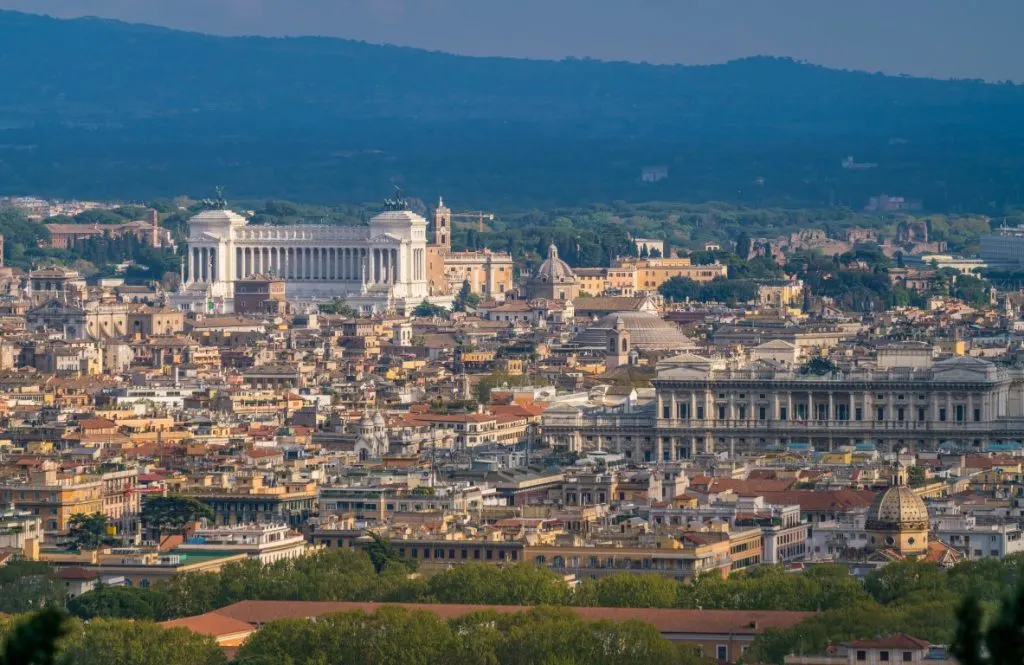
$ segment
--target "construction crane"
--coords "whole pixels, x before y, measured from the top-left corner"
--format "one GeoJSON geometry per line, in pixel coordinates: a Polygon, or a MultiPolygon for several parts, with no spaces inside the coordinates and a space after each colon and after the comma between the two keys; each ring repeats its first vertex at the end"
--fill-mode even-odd
{"type": "Polygon", "coordinates": [[[484,221],[492,221],[495,219],[495,215],[491,213],[476,211],[471,212],[451,213],[452,220],[459,219],[477,220],[477,231],[483,233],[485,230],[484,221]]]}

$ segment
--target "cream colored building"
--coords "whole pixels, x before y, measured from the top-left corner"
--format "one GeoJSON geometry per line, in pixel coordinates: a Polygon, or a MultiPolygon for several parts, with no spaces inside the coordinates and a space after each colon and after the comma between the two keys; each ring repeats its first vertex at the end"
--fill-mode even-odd
{"type": "Polygon", "coordinates": [[[477,252],[450,252],[443,256],[443,287],[448,294],[457,295],[465,282],[469,282],[471,293],[487,298],[503,301],[506,293],[514,288],[514,281],[513,277],[514,265],[510,255],[506,253],[498,253],[484,250],[477,252]]]}
{"type": "Polygon", "coordinates": [[[693,265],[688,257],[679,258],[630,259],[620,259],[616,261],[614,269],[633,269],[635,276],[634,291],[656,291],[660,286],[674,277],[680,277],[700,283],[704,283],[719,279],[725,279],[728,275],[727,266],[719,264],[699,265],[693,265]]]}
{"type": "Polygon", "coordinates": [[[632,266],[618,266],[607,268],[602,267],[594,268],[579,268],[575,270],[576,276],[580,286],[580,292],[589,294],[593,296],[599,296],[609,294],[631,297],[636,293],[636,268],[632,266]]]}
{"type": "Polygon", "coordinates": [[[1024,440],[1024,372],[970,357],[951,358],[920,367],[862,368],[818,376],[764,362],[742,364],[685,354],[659,362],[654,383],[657,396],[653,406],[611,410],[564,407],[548,409],[543,420],[544,438],[553,444],[579,450],[594,448],[618,451],[637,461],[675,461],[706,452],[774,449],[831,450],[840,445],[869,444],[881,450],[954,448],[977,451],[992,443],[1024,440]]]}
{"type": "Polygon", "coordinates": [[[803,282],[799,280],[780,280],[776,281],[758,283],[758,300],[762,306],[777,308],[801,307],[803,299],[803,282]]]}
{"type": "Polygon", "coordinates": [[[481,297],[500,301],[505,299],[505,294],[515,288],[514,264],[510,254],[503,252],[494,252],[489,250],[453,252],[451,248],[451,211],[440,199],[435,211],[430,231],[431,238],[426,250],[426,277],[429,293],[433,296],[450,298],[458,294],[464,283],[468,281],[472,293],[481,297]]]}
{"type": "Polygon", "coordinates": [[[206,210],[190,219],[187,259],[182,266],[182,290],[170,298],[176,309],[233,312],[235,282],[257,274],[273,274],[285,279],[288,297],[293,300],[323,300],[343,296],[349,305],[367,313],[394,310],[410,311],[428,296],[426,219],[404,208],[404,201],[388,201],[385,211],[372,218],[367,226],[251,226],[247,219],[226,209],[206,210]]]}

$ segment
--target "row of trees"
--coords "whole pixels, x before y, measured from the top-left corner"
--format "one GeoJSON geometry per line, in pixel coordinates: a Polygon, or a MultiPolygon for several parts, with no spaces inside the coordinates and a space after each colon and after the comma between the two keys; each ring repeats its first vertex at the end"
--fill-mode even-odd
{"type": "Polygon", "coordinates": [[[226,665],[228,661],[224,653],[212,638],[196,634],[185,628],[166,629],[152,622],[102,619],[86,622],[69,618],[59,610],[47,609],[34,614],[0,618],[0,665],[226,665]]]}
{"type": "MultiPolygon", "coordinates": [[[[585,621],[566,609],[540,608],[514,613],[478,612],[447,620],[427,611],[410,611],[397,607],[382,607],[372,613],[354,612],[322,616],[315,621],[292,619],[270,622],[249,638],[238,651],[234,662],[240,665],[313,665],[319,663],[374,663],[380,665],[565,665],[581,663],[592,665],[709,665],[713,661],[699,657],[691,646],[670,644],[652,625],[639,621],[585,621]]],[[[226,665],[228,659],[212,638],[181,628],[164,628],[152,622],[98,619],[87,622],[66,619],[58,612],[50,611],[0,621],[0,641],[8,646],[0,655],[1,665],[226,665]]]]}
{"type": "MultiPolygon", "coordinates": [[[[178,273],[180,259],[169,250],[152,247],[132,235],[117,236],[105,235],[84,240],[67,249],[56,249],[39,246],[49,241],[49,233],[44,224],[29,220],[17,208],[0,209],[0,233],[5,237],[4,258],[7,265],[28,269],[41,262],[56,262],[82,269],[85,273],[98,272],[103,275],[113,275],[111,264],[132,261],[143,268],[130,270],[127,276],[131,278],[161,280],[166,273],[178,273]]],[[[112,211],[95,210],[85,212],[74,218],[61,217],[48,219],[46,223],[119,223],[138,218],[112,211]]],[[[135,207],[117,210],[135,211],[135,207]]]]}
{"type": "Polygon", "coordinates": [[[716,575],[703,576],[691,583],[681,583],[663,576],[624,573],[582,582],[572,589],[554,572],[525,563],[503,568],[483,565],[464,565],[427,577],[409,577],[409,568],[383,540],[373,555],[351,550],[332,550],[295,560],[262,565],[254,560],[230,564],[217,574],[186,574],[149,589],[103,588],[80,596],[69,603],[69,609],[80,618],[164,619],[200,614],[237,601],[249,599],[403,602],[521,605],[585,606],[822,611],[820,615],[788,630],[768,630],[753,644],[755,662],[779,663],[786,653],[815,653],[836,640],[864,638],[901,631],[939,643],[951,643],[956,633],[955,609],[968,597],[974,597],[986,613],[994,612],[1007,590],[1024,583],[1024,556],[966,562],[946,570],[927,562],[899,562],[869,574],[863,582],[851,576],[844,566],[821,565],[795,575],[767,565],[723,579],[716,575]]]}
{"type": "Polygon", "coordinates": [[[659,287],[660,294],[667,300],[673,302],[693,301],[698,302],[720,302],[732,305],[749,302],[757,298],[758,294],[758,287],[756,283],[749,280],[731,279],[718,279],[705,283],[699,283],[693,280],[679,276],[674,276],[659,287]]]}
{"type": "Polygon", "coordinates": [[[1020,578],[1022,557],[1012,557],[1004,561],[965,562],[947,571],[928,563],[895,564],[870,574],[863,583],[850,576],[844,566],[818,565],[800,574],[787,573],[777,567],[765,566],[723,578],[706,575],[689,584],[661,576],[625,573],[583,581],[573,589],[552,571],[526,563],[501,568],[484,565],[464,565],[429,576],[409,578],[409,564],[398,556],[394,548],[384,542],[369,553],[344,549],[323,551],[300,559],[264,564],[249,560],[225,566],[219,573],[183,575],[149,589],[107,588],[79,596],[68,607],[81,618],[104,617],[165,619],[202,613],[246,599],[291,600],[390,601],[528,605],[557,605],[768,610],[839,610],[865,603],[878,607],[899,603],[923,591],[953,606],[971,591],[977,591],[985,602],[998,601],[1003,589],[1014,586],[1020,578]]]}
{"type": "Polygon", "coordinates": [[[327,663],[358,663],[436,665],[455,663],[467,665],[567,665],[571,664],[608,665],[666,665],[699,661],[690,651],[677,649],[650,624],[637,621],[615,622],[611,621],[587,622],[566,609],[540,608],[518,613],[481,612],[447,620],[425,611],[408,612],[400,608],[380,608],[370,615],[359,612],[330,615],[313,622],[302,619],[270,622],[241,647],[236,658],[237,665],[276,665],[283,662],[300,664],[327,663]]]}
{"type": "MultiPolygon", "coordinates": [[[[80,619],[111,619],[160,620],[200,614],[246,599],[447,603],[503,605],[587,606],[820,611],[819,615],[787,630],[768,629],[756,640],[747,656],[753,662],[778,663],[789,653],[816,653],[835,641],[866,638],[901,631],[938,643],[952,644],[957,634],[956,609],[971,597],[981,617],[998,616],[1006,591],[1024,584],[1024,556],[965,562],[946,570],[926,561],[893,563],[859,581],[842,566],[820,565],[798,574],[767,566],[735,574],[726,579],[710,574],[687,584],[657,575],[623,573],[583,582],[573,588],[552,571],[526,563],[502,568],[484,565],[464,565],[429,576],[409,576],[410,567],[389,543],[379,540],[369,551],[331,550],[298,559],[264,565],[252,560],[229,564],[218,573],[181,575],[151,588],[102,587],[71,600],[67,608],[80,619]]],[[[63,603],[63,589],[44,563],[15,562],[0,570],[0,611],[22,612],[63,603]]]]}

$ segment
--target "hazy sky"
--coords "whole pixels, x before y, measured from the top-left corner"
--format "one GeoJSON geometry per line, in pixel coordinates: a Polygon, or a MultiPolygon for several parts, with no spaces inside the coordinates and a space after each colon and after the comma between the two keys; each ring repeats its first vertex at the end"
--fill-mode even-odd
{"type": "Polygon", "coordinates": [[[836,67],[940,77],[970,77],[1024,81],[1024,42],[1019,35],[1024,22],[1024,0],[0,0],[0,9],[15,9],[63,17],[95,15],[219,34],[326,35],[390,43],[468,54],[553,58],[571,56],[640,61],[703,64],[760,54],[783,55],[836,67]]]}

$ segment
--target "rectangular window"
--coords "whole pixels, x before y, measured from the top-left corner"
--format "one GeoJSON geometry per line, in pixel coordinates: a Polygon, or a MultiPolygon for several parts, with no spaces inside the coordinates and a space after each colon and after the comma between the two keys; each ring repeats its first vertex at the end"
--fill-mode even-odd
{"type": "Polygon", "coordinates": [[[919,406],[918,411],[918,421],[921,422],[925,421],[925,409],[919,406]]]}
{"type": "Polygon", "coordinates": [[[898,408],[897,411],[897,420],[899,421],[903,421],[904,419],[904,409],[902,408],[898,408]]]}
{"type": "Polygon", "coordinates": [[[721,420],[725,420],[726,418],[726,408],[723,406],[719,406],[718,409],[718,419],[721,420]]]}
{"type": "Polygon", "coordinates": [[[787,407],[780,407],[779,412],[779,419],[784,421],[787,420],[788,413],[787,412],[787,407]]]}
{"type": "Polygon", "coordinates": [[[759,420],[765,420],[766,418],[766,408],[764,407],[759,407],[759,420]]]}
{"type": "Polygon", "coordinates": [[[946,409],[944,408],[940,408],[939,411],[939,421],[944,422],[947,420],[947,416],[946,409]]]}
{"type": "Polygon", "coordinates": [[[863,408],[859,407],[858,406],[855,410],[855,420],[858,421],[862,421],[863,419],[863,408]]]}
{"type": "Polygon", "coordinates": [[[728,649],[727,645],[716,645],[716,656],[719,661],[724,662],[728,661],[728,649]]]}
{"type": "Polygon", "coordinates": [[[883,421],[884,419],[884,407],[877,407],[876,410],[876,420],[879,421],[883,421]]]}
{"type": "Polygon", "coordinates": [[[699,421],[704,419],[704,407],[702,406],[698,406],[696,410],[696,417],[699,421]]]}
{"type": "Polygon", "coordinates": [[[912,652],[908,651],[904,651],[903,654],[903,662],[912,662],[913,660],[913,656],[912,652]]]}
{"type": "Polygon", "coordinates": [[[856,654],[856,657],[857,661],[865,661],[866,659],[866,651],[864,650],[858,650],[856,654]]]}
{"type": "Polygon", "coordinates": [[[889,652],[887,651],[880,651],[879,654],[879,660],[882,662],[889,662],[889,652]]]}
{"type": "Polygon", "coordinates": [[[740,420],[742,420],[746,418],[746,411],[745,406],[740,405],[738,409],[738,416],[740,420]]]}
{"type": "Polygon", "coordinates": [[[955,405],[956,422],[964,422],[964,410],[965,410],[963,405],[955,405]]]}
{"type": "Polygon", "coordinates": [[[671,406],[667,404],[663,406],[663,418],[666,419],[670,419],[671,417],[671,406]]]}
{"type": "Polygon", "coordinates": [[[973,410],[973,418],[974,422],[979,422],[981,419],[981,411],[978,407],[973,410]]]}

